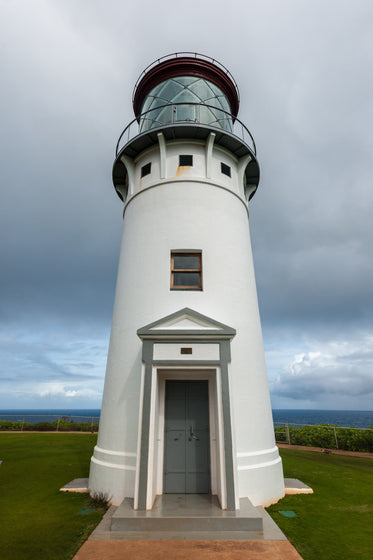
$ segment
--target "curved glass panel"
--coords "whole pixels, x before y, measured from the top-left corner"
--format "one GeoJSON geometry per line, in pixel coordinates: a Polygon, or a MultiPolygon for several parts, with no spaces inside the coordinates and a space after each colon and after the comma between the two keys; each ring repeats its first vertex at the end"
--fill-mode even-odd
{"type": "Polygon", "coordinates": [[[142,113],[147,112],[140,120],[140,132],[164,125],[176,122],[196,122],[232,131],[232,118],[222,111],[231,112],[228,100],[221,89],[206,79],[190,76],[179,76],[164,81],[152,89],[145,99],[142,109],[142,113]],[[209,104],[213,107],[205,107],[209,104]],[[165,104],[169,106],[162,108],[165,104]]]}
{"type": "Polygon", "coordinates": [[[175,121],[191,121],[198,122],[197,113],[196,115],[197,106],[189,104],[184,104],[182,105],[177,105],[176,108],[176,116],[175,121]]]}
{"type": "Polygon", "coordinates": [[[184,90],[175,96],[172,100],[173,103],[201,103],[201,99],[196,95],[188,89],[184,89],[184,90]]]}
{"type": "Polygon", "coordinates": [[[173,79],[173,80],[183,85],[183,86],[187,86],[199,80],[199,78],[198,77],[186,76],[178,76],[174,78],[173,79]]]}
{"type": "Polygon", "coordinates": [[[160,97],[167,100],[168,101],[172,100],[175,96],[183,90],[183,86],[173,80],[168,80],[165,82],[163,82],[163,86],[160,92],[159,93],[159,97],[160,97]]]}
{"type": "Polygon", "coordinates": [[[215,95],[214,94],[213,90],[209,87],[207,80],[200,79],[189,86],[188,89],[189,89],[195,93],[199,98],[205,100],[215,95]]]}

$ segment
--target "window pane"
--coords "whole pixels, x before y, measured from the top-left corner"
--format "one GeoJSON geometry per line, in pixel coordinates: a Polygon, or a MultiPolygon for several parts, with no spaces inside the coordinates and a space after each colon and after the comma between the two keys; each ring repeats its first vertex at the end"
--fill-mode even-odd
{"type": "Polygon", "coordinates": [[[211,124],[213,123],[216,127],[216,117],[214,113],[214,109],[208,108],[202,105],[199,107],[200,111],[200,122],[204,124],[211,124]]]}
{"type": "Polygon", "coordinates": [[[174,256],[174,262],[173,266],[174,270],[177,269],[190,269],[199,270],[200,266],[199,262],[200,260],[199,256],[181,255],[177,255],[179,256],[174,256]]]}
{"type": "Polygon", "coordinates": [[[148,163],[142,167],[141,170],[141,177],[143,177],[151,173],[151,163],[148,163]]]}
{"type": "Polygon", "coordinates": [[[199,97],[201,101],[203,101],[212,96],[214,92],[211,90],[208,84],[205,80],[201,79],[189,86],[189,89],[199,97]]]}
{"type": "Polygon", "coordinates": [[[175,95],[181,91],[183,90],[183,86],[176,82],[175,82],[171,79],[164,82],[164,85],[157,95],[163,98],[168,100],[172,100],[175,95]]]}
{"type": "Polygon", "coordinates": [[[175,96],[172,100],[172,102],[176,103],[200,103],[200,99],[193,93],[189,90],[188,89],[184,89],[184,90],[175,96]]]}
{"type": "Polygon", "coordinates": [[[194,121],[195,119],[195,106],[193,105],[177,105],[176,108],[177,115],[176,120],[179,121],[194,121]]]}
{"type": "Polygon", "coordinates": [[[141,112],[145,112],[149,107],[154,98],[152,96],[148,96],[145,101],[142,107],[141,112]]]}
{"type": "Polygon", "coordinates": [[[219,101],[216,97],[213,97],[206,100],[206,105],[210,105],[217,108],[221,109],[222,107],[221,103],[219,101]]]}
{"type": "MultiPolygon", "coordinates": [[[[159,107],[167,104],[167,101],[163,99],[159,98],[154,98],[150,108],[155,110],[155,109],[159,107]]],[[[147,115],[152,115],[152,112],[151,112],[147,115]]],[[[154,114],[156,113],[154,110],[154,114]]]]}
{"type": "Polygon", "coordinates": [[[219,96],[224,95],[222,90],[217,86],[211,82],[209,82],[210,89],[211,88],[214,92],[217,96],[219,96]]]}
{"type": "Polygon", "coordinates": [[[183,273],[176,272],[173,276],[174,282],[173,280],[173,285],[176,286],[189,286],[198,287],[200,283],[200,274],[196,272],[181,272],[183,273]]]}
{"type": "Polygon", "coordinates": [[[221,172],[226,175],[230,177],[231,177],[231,170],[230,166],[226,165],[225,163],[221,162],[221,172]]]}
{"type": "Polygon", "coordinates": [[[174,78],[173,79],[184,86],[188,85],[196,81],[198,81],[199,78],[194,77],[190,76],[178,76],[174,78]]]}
{"type": "Polygon", "coordinates": [[[179,155],[179,166],[193,166],[193,156],[191,155],[179,155]]]}
{"type": "Polygon", "coordinates": [[[168,124],[172,122],[173,118],[173,110],[171,105],[167,106],[162,109],[160,109],[160,112],[154,111],[154,117],[151,112],[150,114],[151,116],[157,124],[155,125],[157,126],[160,124],[168,124]]]}

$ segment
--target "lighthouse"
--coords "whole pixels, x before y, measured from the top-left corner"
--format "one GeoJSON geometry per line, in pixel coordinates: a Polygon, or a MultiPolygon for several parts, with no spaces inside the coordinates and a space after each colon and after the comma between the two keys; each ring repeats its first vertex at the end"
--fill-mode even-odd
{"type": "Polygon", "coordinates": [[[214,59],[194,53],[177,53],[158,60],[145,69],[136,83],[133,96],[134,119],[125,129],[118,141],[113,169],[114,187],[123,205],[123,230],[98,440],[91,461],[89,487],[91,493],[105,493],[116,506],[126,498],[133,498],[134,510],[151,510],[157,497],[166,494],[213,494],[222,510],[239,510],[241,498],[249,498],[253,505],[269,505],[284,495],[282,464],[275,442],[250,239],[248,206],[258,187],[259,169],[253,136],[237,116],[240,102],[237,84],[228,70],[214,59]]]}

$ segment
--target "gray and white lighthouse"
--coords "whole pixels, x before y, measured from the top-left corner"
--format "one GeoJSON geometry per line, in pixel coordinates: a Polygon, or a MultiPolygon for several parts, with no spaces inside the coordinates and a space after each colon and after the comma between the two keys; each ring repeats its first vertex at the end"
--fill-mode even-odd
{"type": "Polygon", "coordinates": [[[237,85],[229,72],[215,60],[193,53],[179,53],[158,60],[145,70],[135,86],[133,104],[136,117],[119,138],[113,170],[114,186],[124,205],[123,233],[98,441],[91,462],[89,486],[91,492],[105,492],[117,505],[126,497],[134,498],[134,509],[151,509],[158,494],[215,494],[222,509],[238,510],[241,497],[248,497],[254,505],[268,505],[284,495],[282,464],[275,443],[250,240],[248,203],[258,187],[259,170],[253,138],[245,126],[237,119],[239,96],[237,85]]]}

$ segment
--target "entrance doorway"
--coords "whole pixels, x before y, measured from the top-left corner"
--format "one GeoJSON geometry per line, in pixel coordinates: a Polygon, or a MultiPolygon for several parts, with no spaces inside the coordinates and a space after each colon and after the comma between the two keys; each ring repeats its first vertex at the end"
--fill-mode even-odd
{"type": "Polygon", "coordinates": [[[208,380],[181,380],[166,380],[165,411],[164,477],[163,493],[192,494],[209,493],[211,488],[210,477],[210,445],[208,380]]]}

